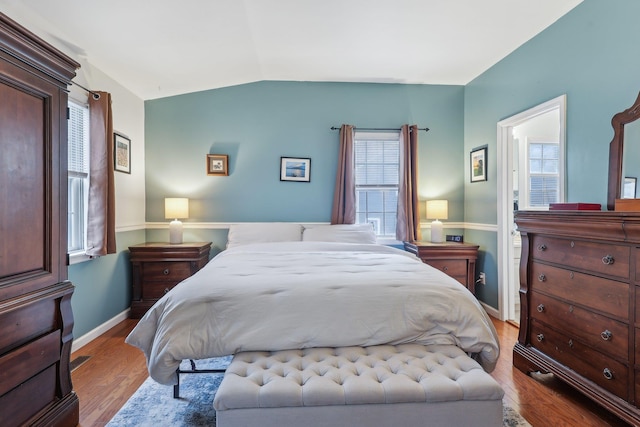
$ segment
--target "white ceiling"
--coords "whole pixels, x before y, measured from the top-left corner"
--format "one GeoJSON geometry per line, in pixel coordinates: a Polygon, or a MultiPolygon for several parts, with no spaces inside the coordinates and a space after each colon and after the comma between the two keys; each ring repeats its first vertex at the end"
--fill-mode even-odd
{"type": "Polygon", "coordinates": [[[134,0],[0,0],[0,10],[45,38],[55,39],[71,52],[99,69],[144,100],[264,80],[366,82],[464,85],[470,81],[579,4],[581,0],[134,0]]]}

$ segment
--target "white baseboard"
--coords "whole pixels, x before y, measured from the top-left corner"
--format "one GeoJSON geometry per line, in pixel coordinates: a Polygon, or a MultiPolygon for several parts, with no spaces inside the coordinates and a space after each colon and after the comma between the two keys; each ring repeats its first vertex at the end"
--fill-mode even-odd
{"type": "Polygon", "coordinates": [[[491,306],[490,306],[482,301],[479,301],[487,313],[488,314],[493,317],[500,320],[504,320],[505,319],[501,319],[500,314],[498,310],[491,306]]]}
{"type": "Polygon", "coordinates": [[[130,308],[120,313],[111,319],[95,328],[82,336],[78,338],[74,338],[71,351],[72,353],[78,350],[89,343],[93,340],[121,322],[129,317],[130,308]]]}

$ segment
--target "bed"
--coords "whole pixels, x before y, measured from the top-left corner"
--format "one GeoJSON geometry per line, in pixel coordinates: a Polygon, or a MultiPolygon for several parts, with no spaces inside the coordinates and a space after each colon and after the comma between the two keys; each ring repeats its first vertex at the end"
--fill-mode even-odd
{"type": "Polygon", "coordinates": [[[145,355],[150,376],[160,384],[173,385],[178,382],[177,370],[182,360],[197,360],[252,351],[272,351],[312,348],[415,344],[426,345],[452,345],[460,348],[489,372],[495,367],[499,354],[498,339],[491,320],[473,295],[462,285],[443,273],[423,263],[415,256],[399,249],[377,244],[371,227],[357,225],[304,227],[299,224],[283,223],[257,224],[235,224],[229,231],[227,247],[198,272],[172,289],[147,312],[127,338],[126,342],[141,349],[145,355]]]}

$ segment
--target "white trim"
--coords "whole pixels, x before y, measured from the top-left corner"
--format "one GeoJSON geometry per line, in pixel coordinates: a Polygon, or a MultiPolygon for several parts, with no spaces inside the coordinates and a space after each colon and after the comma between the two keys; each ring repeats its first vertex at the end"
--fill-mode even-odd
{"type": "Polygon", "coordinates": [[[487,313],[489,315],[497,319],[500,319],[500,314],[498,310],[482,301],[478,301],[483,307],[487,313]]]}
{"type": "Polygon", "coordinates": [[[78,350],[88,344],[92,341],[129,317],[130,308],[128,308],[111,319],[95,328],[82,336],[78,338],[73,340],[71,351],[72,353],[78,350]]]}
{"type": "MultiPolygon", "coordinates": [[[[484,231],[497,232],[497,226],[492,224],[471,223],[461,222],[443,222],[443,227],[450,229],[471,229],[484,231]]],[[[183,228],[200,229],[227,229],[235,223],[209,222],[183,222],[183,228]]],[[[146,229],[169,229],[169,221],[166,222],[148,222],[144,225],[146,229]]],[[[300,223],[306,228],[311,228],[318,225],[328,225],[328,222],[316,222],[314,223],[300,223]]],[[[425,229],[430,229],[431,222],[420,222],[420,228],[425,229]]]]}
{"type": "Polygon", "coordinates": [[[143,224],[139,224],[120,226],[116,226],[115,232],[126,232],[130,231],[143,230],[147,228],[146,223],[141,223],[143,224]]]}
{"type": "Polygon", "coordinates": [[[498,231],[498,226],[494,224],[472,223],[463,223],[463,228],[466,230],[473,230],[480,231],[493,232],[497,233],[498,231]]]}
{"type": "MultiPolygon", "coordinates": [[[[232,225],[237,223],[203,222],[183,222],[183,228],[196,229],[229,229],[232,225]]],[[[166,222],[146,222],[146,229],[169,229],[169,221],[166,222]]],[[[325,225],[330,224],[327,222],[319,222],[315,223],[299,223],[306,228],[312,227],[315,225],[325,225]]],[[[260,220],[254,223],[260,223],[260,220]]],[[[253,223],[255,222],[245,222],[248,223],[253,223]]],[[[292,223],[298,223],[296,222],[289,222],[292,223]]],[[[238,222],[241,223],[246,223],[244,222],[238,222]]]]}
{"type": "Polygon", "coordinates": [[[512,128],[530,119],[559,108],[559,117],[560,129],[558,141],[561,147],[560,154],[560,162],[563,184],[561,188],[561,197],[564,197],[566,184],[564,177],[564,170],[566,143],[566,94],[564,94],[503,120],[497,122],[497,203],[498,207],[497,248],[498,289],[499,320],[505,321],[509,315],[510,297],[507,287],[508,283],[515,283],[511,260],[514,260],[513,248],[511,236],[513,220],[513,172],[512,128]]]}

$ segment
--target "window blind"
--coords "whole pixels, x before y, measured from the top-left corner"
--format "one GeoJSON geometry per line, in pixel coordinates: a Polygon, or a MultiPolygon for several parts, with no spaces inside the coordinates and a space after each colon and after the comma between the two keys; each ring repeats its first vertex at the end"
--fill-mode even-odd
{"type": "Polygon", "coordinates": [[[356,223],[372,223],[378,236],[395,236],[397,203],[399,179],[399,135],[395,133],[391,134],[356,134],[354,140],[354,158],[356,197],[356,223]]]}
{"type": "Polygon", "coordinates": [[[68,135],[68,171],[71,176],[87,177],[89,172],[89,148],[87,142],[89,139],[89,112],[88,107],[70,101],[68,104],[69,108],[68,135]]]}

